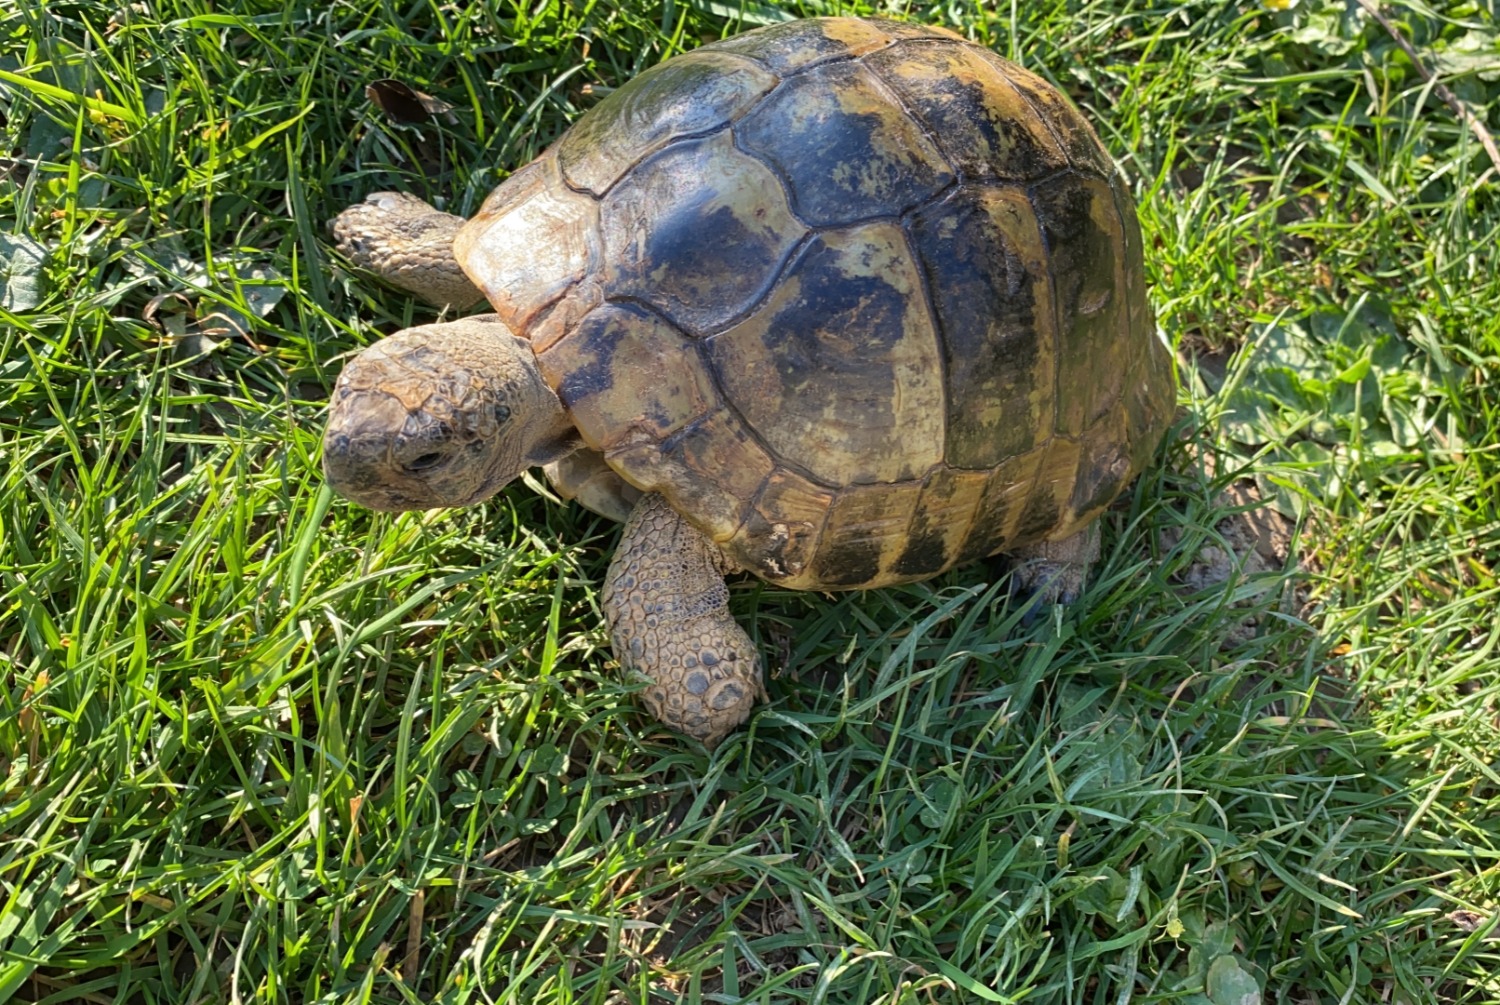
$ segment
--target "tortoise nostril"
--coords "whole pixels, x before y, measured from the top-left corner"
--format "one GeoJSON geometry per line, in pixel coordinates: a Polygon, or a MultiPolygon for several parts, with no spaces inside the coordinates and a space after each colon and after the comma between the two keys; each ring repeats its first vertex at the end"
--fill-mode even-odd
{"type": "Polygon", "coordinates": [[[405,464],[405,468],[408,472],[419,473],[435,467],[443,461],[444,455],[439,452],[429,452],[415,458],[405,464]]]}

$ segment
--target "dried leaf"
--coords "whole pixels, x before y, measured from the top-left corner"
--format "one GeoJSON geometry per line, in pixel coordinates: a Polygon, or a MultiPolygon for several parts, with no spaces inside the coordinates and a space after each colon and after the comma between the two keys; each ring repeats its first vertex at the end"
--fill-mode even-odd
{"type": "MultiPolygon", "coordinates": [[[[17,186],[24,185],[31,172],[31,166],[23,160],[5,157],[0,157],[0,181],[5,181],[17,186]]],[[[0,113],[0,128],[4,128],[7,124],[4,120],[4,115],[0,113]]]]}
{"type": "Polygon", "coordinates": [[[172,292],[161,294],[151,299],[143,309],[142,318],[145,322],[172,339],[180,339],[186,334],[188,326],[194,319],[192,302],[185,296],[179,293],[172,292]]]}
{"type": "Polygon", "coordinates": [[[421,92],[398,80],[386,78],[369,83],[365,89],[366,96],[373,103],[392,121],[404,124],[417,124],[425,122],[435,116],[442,116],[450,123],[457,121],[451,113],[452,106],[442,100],[421,92]]]}
{"type": "MultiPolygon", "coordinates": [[[[1490,923],[1491,918],[1478,912],[1460,909],[1449,913],[1445,917],[1461,931],[1468,934],[1475,933],[1490,923]]],[[[1484,941],[1500,941],[1500,930],[1490,932],[1484,941]]]]}
{"type": "Polygon", "coordinates": [[[255,351],[265,353],[265,348],[254,340],[249,333],[248,325],[241,314],[223,309],[209,314],[199,319],[197,326],[197,335],[211,341],[209,348],[221,341],[232,338],[241,339],[255,351]]]}

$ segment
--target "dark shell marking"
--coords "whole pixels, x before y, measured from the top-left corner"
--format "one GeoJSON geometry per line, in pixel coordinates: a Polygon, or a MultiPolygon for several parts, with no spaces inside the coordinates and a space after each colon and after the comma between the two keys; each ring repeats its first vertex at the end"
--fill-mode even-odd
{"type": "Polygon", "coordinates": [[[776,175],[761,162],[737,150],[726,130],[710,138],[677,143],[644,161],[639,168],[622,179],[603,201],[601,211],[605,250],[604,281],[611,296],[643,300],[689,331],[701,334],[721,327],[762,298],[794,245],[806,235],[806,228],[793,216],[776,175]]]}
{"type": "Polygon", "coordinates": [[[985,54],[970,44],[959,43],[897,47],[872,55],[865,62],[893,89],[965,180],[1030,181],[1067,167],[1069,162],[1054,132],[1008,75],[997,73],[985,54]]]}
{"type": "Polygon", "coordinates": [[[852,61],[818,66],[785,82],[733,129],[739,145],[774,167],[788,183],[795,212],[812,227],[835,227],[874,217],[893,216],[926,200],[952,183],[954,175],[940,153],[870,69],[852,61]]]}
{"type": "Polygon", "coordinates": [[[751,58],[781,77],[787,77],[822,63],[856,57],[891,46],[895,40],[882,22],[849,18],[821,18],[808,21],[793,21],[746,33],[708,45],[697,51],[708,51],[733,53],[751,58]]]}
{"type": "Polygon", "coordinates": [[[947,379],[947,435],[945,461],[954,468],[988,470],[1004,459],[1027,451],[1049,438],[1054,407],[1056,345],[1037,334],[1055,329],[1053,291],[1046,250],[1028,199],[1017,189],[968,186],[916,214],[911,225],[941,330],[947,379]]]}
{"type": "Polygon", "coordinates": [[[892,223],[876,223],[818,234],[783,274],[769,296],[745,322],[708,340],[705,350],[719,384],[730,404],[755,429],[778,459],[830,487],[920,479],[942,456],[943,384],[937,336],[921,290],[921,280],[900,227],[892,223]]]}
{"type": "Polygon", "coordinates": [[[1129,195],[1087,122],[1043,80],[948,32],[883,21],[823,17],[756,30],[667,61],[614,92],[540,159],[497,190],[458,241],[460,260],[506,321],[533,341],[545,379],[558,391],[585,442],[636,488],[659,492],[741,566],[769,580],[800,588],[857,588],[918,579],[1009,547],[1071,535],[1096,516],[1149,460],[1173,412],[1174,378],[1146,299],[1140,233],[1129,195]]]}

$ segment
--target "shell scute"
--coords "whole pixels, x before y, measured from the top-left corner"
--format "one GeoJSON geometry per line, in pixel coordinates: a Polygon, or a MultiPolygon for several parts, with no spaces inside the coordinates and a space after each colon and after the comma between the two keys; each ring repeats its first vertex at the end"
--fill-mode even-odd
{"type": "Polygon", "coordinates": [[[950,41],[968,42],[961,34],[941,26],[920,24],[879,17],[865,19],[865,23],[878,27],[885,34],[896,40],[912,39],[922,41],[950,41]]]}
{"type": "Polygon", "coordinates": [[[989,472],[958,470],[942,464],[931,472],[923,483],[903,550],[891,569],[900,577],[921,578],[941,572],[957,562],[976,519],[989,479],[989,472]]]}
{"type": "Polygon", "coordinates": [[[605,459],[631,483],[644,490],[661,492],[679,511],[692,514],[695,523],[715,541],[726,541],[743,525],[748,507],[777,465],[730,412],[720,409],[701,418],[659,443],[642,443],[605,451],[605,459]]]}
{"type": "Polygon", "coordinates": [[[810,18],[771,26],[710,44],[699,50],[732,53],[756,59],[784,78],[820,63],[855,57],[892,45],[892,38],[875,23],[849,18],[810,18]]]}
{"type": "Polygon", "coordinates": [[[1114,173],[1114,166],[1090,124],[1065,96],[1040,76],[985,49],[976,47],[975,52],[990,64],[1025,97],[1035,111],[1053,132],[1074,168],[1091,172],[1103,179],[1114,173]]]}
{"type": "Polygon", "coordinates": [[[727,132],[676,144],[650,158],[615,187],[602,203],[601,218],[605,256],[603,276],[607,296],[633,298],[648,303],[688,331],[699,335],[719,327],[749,309],[772,283],[784,259],[807,230],[791,213],[780,182],[764,164],[736,150],[727,132]]]}
{"type": "Polygon", "coordinates": [[[1009,458],[987,473],[981,498],[976,508],[974,519],[960,549],[958,561],[965,562],[985,557],[1013,543],[1023,543],[1015,540],[1022,516],[1036,482],[1037,474],[1048,453],[1048,447],[1041,447],[1024,454],[1009,458]]]}
{"type": "Polygon", "coordinates": [[[785,468],[778,468],[767,480],[751,503],[743,525],[724,546],[726,552],[741,567],[767,580],[795,588],[814,588],[818,581],[809,574],[809,566],[817,549],[834,495],[831,490],[785,468]]]}
{"type": "Polygon", "coordinates": [[[898,46],[870,56],[864,62],[901,96],[905,106],[920,120],[952,165],[967,179],[1031,181],[1068,166],[1068,159],[1049,124],[1034,113],[1026,97],[970,44],[898,46]]]}
{"type": "Polygon", "coordinates": [[[601,196],[642,159],[677,138],[709,133],[729,123],[777,85],[777,77],[756,63],[729,52],[701,49],[675,57],[648,69],[606,97],[559,140],[555,148],[564,176],[573,187],[601,196]]]}
{"type": "Polygon", "coordinates": [[[717,406],[716,389],[684,336],[664,320],[635,304],[605,304],[588,315],[571,334],[537,356],[544,378],[555,389],[587,445],[606,452],[628,443],[658,444],[717,406]]]}
{"type": "Polygon", "coordinates": [[[874,581],[890,582],[903,578],[892,571],[907,548],[908,534],[922,488],[920,480],[888,485],[855,486],[844,490],[831,503],[829,514],[811,570],[818,580],[832,588],[855,587],[874,581]]]}
{"type": "Polygon", "coordinates": [[[869,69],[850,61],[819,66],[787,81],[733,127],[739,145],[774,167],[791,190],[794,211],[812,227],[833,227],[882,216],[894,216],[924,201],[951,184],[955,177],[945,158],[869,69]]]}
{"type": "Polygon", "coordinates": [[[1133,474],[1133,462],[1128,441],[1119,433],[1126,428],[1128,405],[1122,398],[1109,415],[1102,417],[1092,434],[1084,437],[1079,446],[1079,460],[1067,506],[1074,520],[1086,522],[1099,514],[1123,489],[1133,474]]]}
{"type": "Polygon", "coordinates": [[[1070,536],[1082,525],[1071,505],[1082,450],[1079,440],[1060,436],[1053,438],[1046,449],[1039,454],[1035,477],[1007,541],[1013,544],[1025,544],[1047,539],[1058,539],[1070,536]]]}
{"type": "Polygon", "coordinates": [[[505,324],[518,333],[529,331],[538,316],[561,299],[584,278],[597,269],[601,258],[597,201],[572,191],[563,184],[555,159],[549,153],[516,173],[487,198],[478,214],[462,227],[454,242],[454,252],[469,278],[483,291],[505,324]]]}
{"type": "MultiPolygon", "coordinates": [[[[1155,448],[1171,422],[1175,403],[1173,364],[1168,348],[1156,334],[1155,320],[1146,291],[1143,240],[1133,201],[1122,177],[1117,174],[1110,179],[1117,211],[1124,225],[1125,249],[1124,276],[1129,329],[1132,334],[1126,352],[1130,360],[1121,388],[1126,410],[1120,428],[1131,434],[1131,461],[1135,471],[1145,468],[1154,454],[1155,448]]],[[[1117,430],[1110,435],[1121,436],[1117,430]]]]}
{"type": "Polygon", "coordinates": [[[1029,199],[1019,189],[966,186],[950,197],[915,214],[912,226],[913,239],[922,259],[941,333],[946,371],[946,463],[962,469],[989,469],[1004,459],[1030,450],[1050,437],[1055,399],[1055,354],[1056,332],[1050,261],[1029,199]]]}
{"type": "Polygon", "coordinates": [[[1112,410],[1119,398],[1131,344],[1149,337],[1147,332],[1132,332],[1126,273],[1127,253],[1125,231],[1108,182],[1065,172],[1035,185],[1030,194],[1050,257],[1057,317],[1058,343],[1056,364],[1058,396],[1055,432],[1076,438],[1112,410]]]}
{"type": "Polygon", "coordinates": [[[745,321],[706,341],[706,352],[727,398],[779,457],[830,486],[899,481],[919,477],[943,456],[944,389],[937,340],[917,269],[898,225],[877,223],[816,235],[788,267],[764,303],[745,321]]]}

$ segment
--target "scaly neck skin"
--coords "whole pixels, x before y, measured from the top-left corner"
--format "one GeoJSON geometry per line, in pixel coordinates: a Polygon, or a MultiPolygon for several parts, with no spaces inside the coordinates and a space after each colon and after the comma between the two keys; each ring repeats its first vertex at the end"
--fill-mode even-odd
{"type": "Polygon", "coordinates": [[[541,376],[528,342],[512,334],[494,315],[404,330],[373,345],[347,364],[337,383],[324,438],[324,471],[331,486],[355,502],[380,510],[409,510],[475,504],[497,492],[526,469],[565,457],[580,445],[577,433],[558,398],[541,376]]]}

